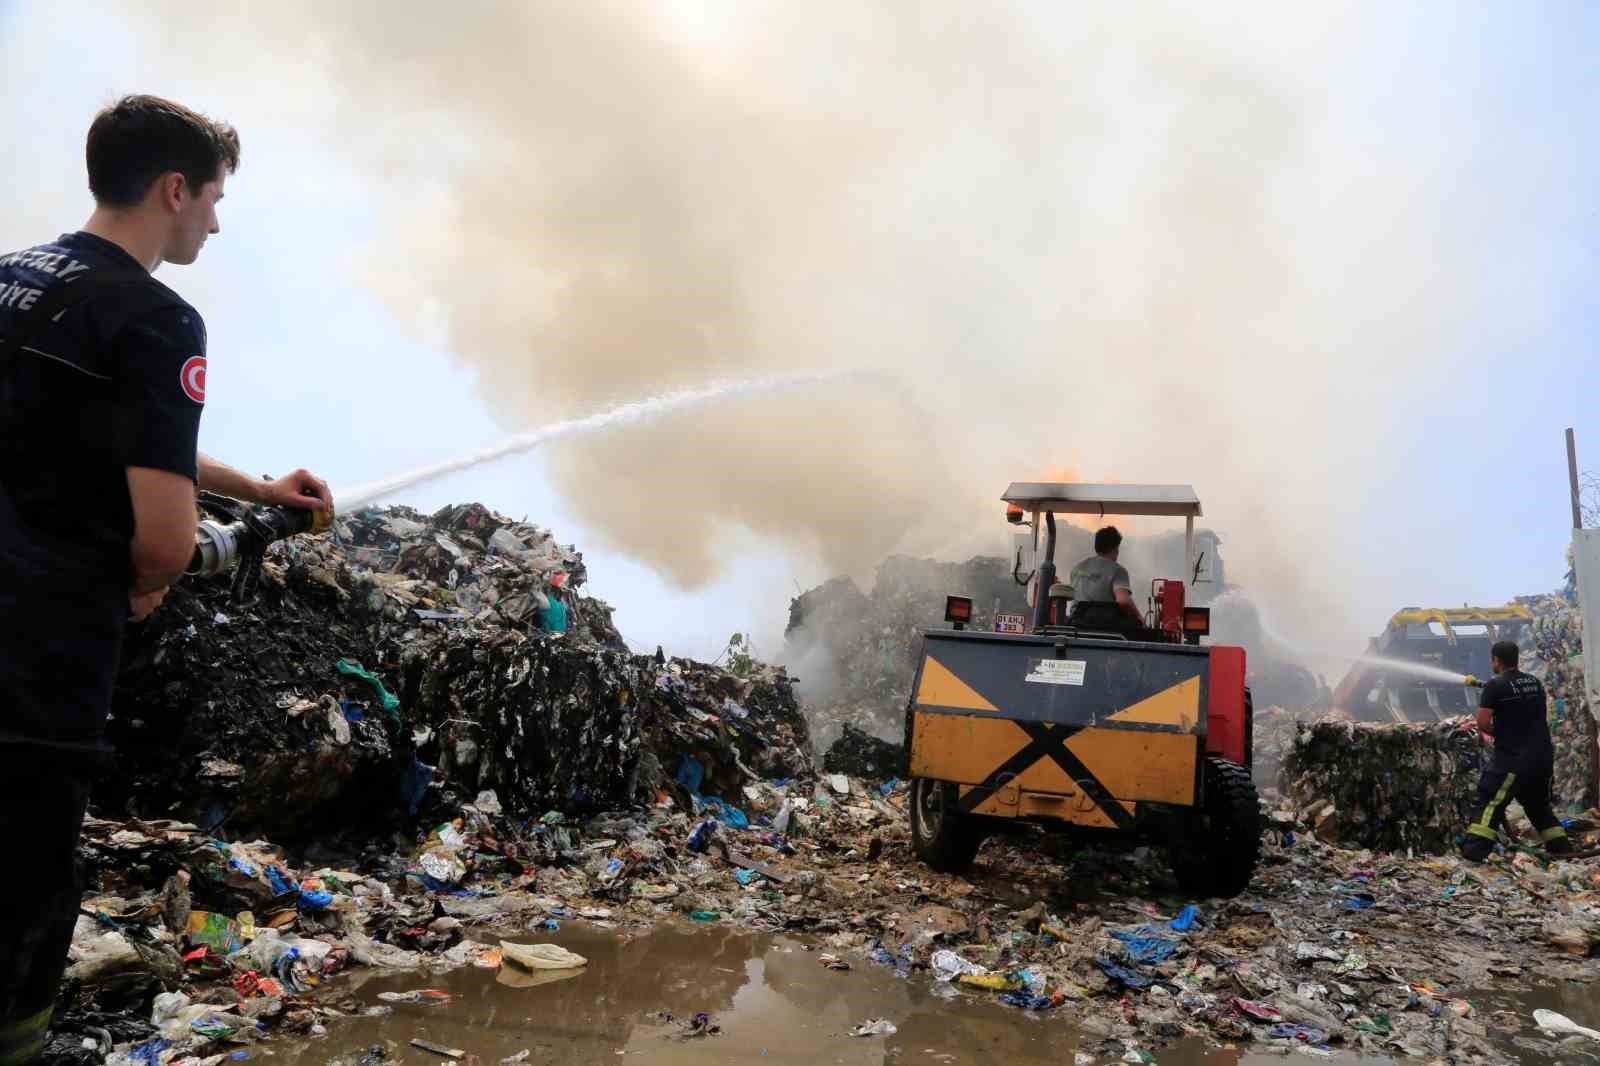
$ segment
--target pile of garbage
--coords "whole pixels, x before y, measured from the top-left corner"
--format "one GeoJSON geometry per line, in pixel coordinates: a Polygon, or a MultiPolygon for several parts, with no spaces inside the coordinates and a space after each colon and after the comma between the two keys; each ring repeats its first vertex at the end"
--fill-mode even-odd
{"type": "Polygon", "coordinates": [[[1259,791],[1276,788],[1282,775],[1283,765],[1293,751],[1302,725],[1310,725],[1326,712],[1321,712],[1287,708],[1275,705],[1263,707],[1258,704],[1254,710],[1252,736],[1252,775],[1259,791]]]}
{"type": "Polygon", "coordinates": [[[973,599],[973,630],[992,630],[996,613],[1025,613],[1025,592],[1012,577],[1013,561],[995,557],[976,557],[960,564],[892,555],[878,568],[870,596],[863,593],[850,577],[838,577],[792,600],[782,659],[795,671],[819,747],[828,748],[847,724],[870,735],[899,740],[904,728],[904,713],[916,667],[922,630],[944,624],[945,598],[954,594],[973,599]]]}
{"type": "Polygon", "coordinates": [[[234,603],[227,579],[184,579],[147,623],[129,630],[110,729],[119,754],[94,794],[97,810],[178,819],[231,834],[258,833],[290,843],[332,827],[355,840],[390,833],[487,789],[496,789],[514,812],[576,814],[646,802],[670,785],[679,755],[693,754],[717,780],[740,783],[810,770],[810,740],[789,679],[781,669],[750,663],[739,673],[678,659],[632,654],[616,634],[607,605],[583,594],[583,559],[542,531],[472,504],[445,508],[427,519],[402,506],[342,517],[332,535],[294,538],[271,547],[254,602],[234,603]]]}
{"type": "Polygon", "coordinates": [[[341,516],[331,537],[289,539],[272,548],[277,562],[290,569],[304,567],[310,577],[349,595],[380,637],[384,624],[406,624],[411,616],[432,621],[473,621],[528,632],[539,629],[555,634],[571,633],[579,641],[623,648],[607,605],[579,593],[588,576],[582,556],[574,547],[558,545],[551,534],[537,525],[509,520],[478,503],[447,506],[429,517],[403,506],[363,510],[351,516],[341,516]]]}
{"type": "MultiPolygon", "coordinates": [[[[1576,593],[1575,576],[1570,569],[1562,589],[1542,596],[1520,598],[1516,601],[1534,613],[1534,622],[1523,639],[1523,667],[1540,678],[1550,699],[1550,724],[1556,751],[1556,761],[1553,792],[1570,804],[1588,806],[1600,801],[1592,775],[1590,754],[1600,734],[1587,699],[1582,655],[1583,626],[1576,593]]],[[[1572,562],[1570,547],[1567,559],[1570,568],[1572,562]]]]}

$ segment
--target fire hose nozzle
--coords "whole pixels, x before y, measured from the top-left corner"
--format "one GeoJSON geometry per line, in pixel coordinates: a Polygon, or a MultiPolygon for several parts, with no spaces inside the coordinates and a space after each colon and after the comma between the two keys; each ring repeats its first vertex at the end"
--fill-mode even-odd
{"type": "Polygon", "coordinates": [[[1476,687],[1480,688],[1484,686],[1484,682],[1469,674],[1464,676],[1464,684],[1468,687],[1476,687]]]}
{"type": "Polygon", "coordinates": [[[313,510],[280,506],[249,508],[243,505],[225,509],[213,504],[213,509],[232,517],[231,522],[211,518],[203,519],[197,524],[195,548],[187,573],[197,576],[212,576],[228,571],[244,559],[260,557],[270,543],[303,533],[322,533],[333,527],[334,513],[327,509],[313,510]]]}
{"type": "Polygon", "coordinates": [[[240,541],[245,532],[243,523],[222,523],[207,519],[200,521],[196,529],[195,548],[186,574],[198,576],[214,576],[231,568],[240,558],[240,541]]]}

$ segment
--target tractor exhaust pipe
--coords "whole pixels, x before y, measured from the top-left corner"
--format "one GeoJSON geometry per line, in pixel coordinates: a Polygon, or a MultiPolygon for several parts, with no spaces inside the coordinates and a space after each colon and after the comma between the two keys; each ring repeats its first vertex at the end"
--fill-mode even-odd
{"type": "Polygon", "coordinates": [[[1047,623],[1049,614],[1049,590],[1054,585],[1056,577],[1056,568],[1054,562],[1057,535],[1054,514],[1047,510],[1044,514],[1046,525],[1046,543],[1044,557],[1038,568],[1032,631],[1039,633],[1047,623]]]}

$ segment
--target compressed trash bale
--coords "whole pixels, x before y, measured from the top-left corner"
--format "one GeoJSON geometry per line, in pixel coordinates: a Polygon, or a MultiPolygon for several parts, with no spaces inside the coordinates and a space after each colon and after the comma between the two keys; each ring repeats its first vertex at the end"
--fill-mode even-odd
{"type": "Polygon", "coordinates": [[[1388,851],[1442,852],[1451,850],[1473,814],[1479,768],[1486,753],[1474,730],[1453,722],[1424,725],[1390,725],[1326,719],[1302,728],[1283,768],[1278,788],[1313,821],[1318,835],[1329,842],[1388,851]]]}
{"type": "Polygon", "coordinates": [[[457,757],[449,766],[452,779],[468,793],[490,788],[513,810],[531,812],[625,799],[628,772],[637,760],[640,737],[628,655],[621,652],[573,648],[561,642],[504,632],[481,636],[447,637],[440,646],[407,657],[405,673],[417,683],[407,686],[407,702],[418,722],[435,726],[441,748],[450,748],[457,757]],[[461,755],[463,743],[471,757],[461,755]]]}
{"type": "Polygon", "coordinates": [[[112,772],[97,780],[95,803],[102,808],[167,812],[180,803],[183,816],[207,828],[230,816],[269,832],[291,832],[347,795],[386,795],[393,757],[391,729],[375,718],[346,722],[349,741],[340,744],[324,711],[289,716],[279,703],[287,697],[335,694],[366,698],[342,682],[334,664],[344,656],[371,664],[378,656],[371,638],[330,589],[309,580],[285,585],[263,579],[259,601],[245,610],[229,602],[227,581],[187,579],[171,591],[162,607],[144,625],[130,627],[113,702],[109,731],[117,750],[112,772]]]}

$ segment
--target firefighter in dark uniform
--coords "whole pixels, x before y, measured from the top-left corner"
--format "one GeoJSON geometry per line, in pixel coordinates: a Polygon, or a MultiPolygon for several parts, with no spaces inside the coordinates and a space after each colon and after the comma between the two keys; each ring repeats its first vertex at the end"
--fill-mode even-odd
{"type": "Polygon", "coordinates": [[[1554,759],[1553,746],[1547,723],[1546,693],[1539,679],[1518,670],[1519,650],[1515,641],[1499,641],[1491,649],[1491,663],[1495,676],[1483,687],[1476,719],[1479,730],[1493,738],[1494,751],[1479,780],[1476,817],[1467,827],[1461,854],[1470,861],[1483,861],[1493,849],[1509,803],[1516,799],[1537,831],[1546,850],[1557,855],[1572,851],[1569,839],[1553,811],[1550,799],[1554,759]]]}
{"type": "Polygon", "coordinates": [[[97,206],[83,230],[24,251],[0,255],[0,838],[14,851],[12,868],[0,882],[0,1066],[27,1063],[41,1051],[82,896],[74,857],[91,786],[108,750],[104,735],[124,623],[147,615],[186,566],[195,545],[195,485],[254,502],[307,507],[332,506],[326,485],[303,470],[272,481],[256,480],[196,452],[197,433],[205,396],[206,338],[200,314],[151,275],[162,262],[193,263],[208,235],[218,232],[216,204],[238,160],[238,138],[231,128],[157,97],[127,97],[98,114],[85,143],[89,185],[97,206]]]}

